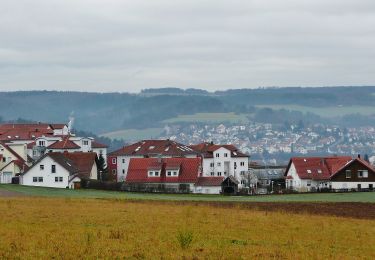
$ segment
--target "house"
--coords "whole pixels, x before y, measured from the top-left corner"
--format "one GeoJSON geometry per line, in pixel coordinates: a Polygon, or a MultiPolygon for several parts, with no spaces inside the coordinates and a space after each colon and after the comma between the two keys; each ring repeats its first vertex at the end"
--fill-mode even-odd
{"type": "Polygon", "coordinates": [[[201,163],[200,158],[131,158],[129,161],[129,166],[125,181],[126,184],[130,184],[142,185],[151,189],[155,189],[172,190],[176,192],[190,192],[194,191],[194,186],[198,179],[201,169],[201,163]]]}
{"type": "Polygon", "coordinates": [[[168,140],[143,140],[123,147],[109,154],[108,155],[108,165],[109,173],[111,173],[113,179],[115,179],[119,182],[125,181],[127,174],[129,166],[130,159],[135,158],[195,158],[199,155],[189,147],[171,140],[167,139],[168,140]]]}
{"type": "Polygon", "coordinates": [[[14,123],[8,123],[6,124],[0,124],[0,140],[5,141],[29,141],[41,136],[46,136],[67,135],[69,132],[68,126],[65,124],[59,124],[37,123],[18,124],[14,123]]]}
{"type": "Polygon", "coordinates": [[[9,145],[2,141],[0,141],[0,183],[12,183],[12,179],[27,170],[31,163],[27,155],[26,150],[26,144],[9,144],[9,145]]]}
{"type": "Polygon", "coordinates": [[[107,157],[107,146],[95,141],[94,138],[88,137],[80,137],[74,136],[69,134],[65,136],[43,136],[36,138],[34,142],[28,144],[28,152],[29,156],[36,160],[47,152],[95,152],[99,158],[100,154],[106,161],[107,157]]]}
{"type": "Polygon", "coordinates": [[[97,179],[98,170],[97,167],[97,157],[96,153],[90,152],[78,152],[74,153],[62,152],[64,153],[56,152],[50,152],[41,157],[38,161],[25,172],[21,174],[20,184],[31,186],[38,186],[58,188],[69,188],[74,189],[80,187],[80,183],[82,179],[97,179]]]}
{"type": "Polygon", "coordinates": [[[302,192],[307,191],[314,191],[320,189],[351,190],[353,189],[357,190],[368,189],[372,190],[375,184],[375,171],[374,167],[360,157],[354,158],[346,156],[336,156],[332,157],[295,157],[291,158],[284,175],[286,180],[286,188],[302,192]]]}
{"type": "Polygon", "coordinates": [[[33,123],[21,124],[10,123],[12,124],[0,124],[0,140],[1,140],[8,145],[27,145],[27,155],[34,160],[37,160],[47,152],[62,152],[66,151],[71,152],[95,152],[99,158],[101,154],[106,162],[107,150],[107,146],[99,143],[94,140],[94,138],[88,137],[78,137],[70,133],[69,125],[63,124],[33,123]]]}
{"type": "Polygon", "coordinates": [[[239,188],[243,188],[246,187],[246,182],[247,176],[249,169],[248,165],[249,163],[249,156],[245,154],[238,150],[235,146],[231,145],[218,145],[211,143],[202,143],[197,145],[191,145],[190,147],[201,156],[202,160],[202,168],[203,166],[202,175],[204,177],[214,177],[212,176],[222,177],[227,178],[225,177],[233,176],[239,183],[239,188]]]}
{"type": "Polygon", "coordinates": [[[253,163],[254,164],[250,164],[250,170],[252,174],[256,176],[257,183],[256,184],[257,191],[263,192],[279,190],[283,188],[285,188],[285,181],[284,174],[287,167],[288,166],[282,165],[261,165],[253,163]]]}

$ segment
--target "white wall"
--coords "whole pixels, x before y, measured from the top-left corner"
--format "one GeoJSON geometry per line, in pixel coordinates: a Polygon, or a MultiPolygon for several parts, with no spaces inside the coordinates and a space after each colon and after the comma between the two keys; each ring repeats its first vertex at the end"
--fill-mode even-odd
{"type": "Polygon", "coordinates": [[[357,189],[357,185],[360,184],[362,189],[367,189],[369,188],[369,184],[372,184],[374,189],[375,187],[375,182],[331,182],[332,188],[335,189],[357,189]]]}
{"type": "Polygon", "coordinates": [[[118,182],[122,182],[125,181],[127,175],[129,164],[131,158],[143,158],[143,156],[117,156],[117,180],[118,182]]]}
{"type": "Polygon", "coordinates": [[[49,157],[47,156],[35,165],[28,171],[22,176],[20,184],[24,185],[35,186],[51,187],[58,188],[66,188],[69,184],[69,172],[49,157]],[[43,177],[43,182],[33,182],[33,177],[43,177]],[[55,177],[63,177],[63,182],[55,182],[55,177]],[[51,172],[51,165],[56,165],[56,173],[51,172]],[[40,165],[44,165],[44,170],[40,170],[40,165]]]}
{"type": "MultiPolygon", "coordinates": [[[[239,181],[245,176],[248,170],[248,166],[249,158],[247,157],[231,157],[231,151],[223,147],[222,147],[213,152],[213,158],[203,158],[203,176],[210,177],[212,172],[214,172],[214,176],[220,176],[218,173],[221,172],[221,176],[227,177],[232,175],[239,181]],[[228,172],[224,176],[225,169],[225,165],[226,161],[229,165],[228,172]],[[245,172],[244,176],[241,175],[241,171],[245,172]],[[214,163],[214,167],[210,167],[211,163],[214,163]],[[226,153],[228,157],[224,157],[225,153],[226,153]],[[216,157],[216,154],[219,154],[219,157],[216,157]],[[243,162],[243,166],[241,166],[241,162],[243,162]],[[236,170],[234,166],[236,162],[236,170]],[[220,163],[220,166],[217,164],[220,163]]],[[[239,188],[243,187],[239,183],[239,188]]]]}
{"type": "Polygon", "coordinates": [[[193,192],[193,193],[204,194],[220,194],[221,190],[221,186],[195,186],[193,192]]]}

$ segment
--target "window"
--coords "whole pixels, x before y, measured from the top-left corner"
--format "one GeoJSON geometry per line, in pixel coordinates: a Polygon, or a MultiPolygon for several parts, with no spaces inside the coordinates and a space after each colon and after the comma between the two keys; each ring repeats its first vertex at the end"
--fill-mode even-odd
{"type": "Polygon", "coordinates": [[[63,182],[63,177],[55,177],[55,182],[63,182]]]}
{"type": "Polygon", "coordinates": [[[215,153],[217,154],[214,156],[219,157],[220,156],[219,153],[215,153]]]}
{"type": "Polygon", "coordinates": [[[122,169],[122,174],[125,174],[125,169],[122,169]]]}
{"type": "Polygon", "coordinates": [[[245,185],[243,184],[245,184],[245,180],[241,180],[241,184],[245,185]]]}
{"type": "Polygon", "coordinates": [[[221,172],[217,172],[217,175],[220,176],[223,174],[221,172]]]}
{"type": "Polygon", "coordinates": [[[221,165],[220,161],[219,163],[218,161],[217,166],[220,167],[221,165]]]}
{"type": "Polygon", "coordinates": [[[178,174],[177,170],[176,172],[175,170],[173,173],[173,176],[177,176],[178,174]]]}
{"type": "Polygon", "coordinates": [[[234,169],[238,168],[237,167],[237,163],[235,161],[234,163],[234,169]]]}
{"type": "Polygon", "coordinates": [[[322,174],[322,171],[323,170],[319,169],[316,171],[320,174],[322,174]]]}
{"type": "Polygon", "coordinates": [[[6,157],[3,157],[3,162],[6,162],[6,157]]]}
{"type": "Polygon", "coordinates": [[[311,181],[309,180],[307,180],[307,186],[311,186],[311,181]]]}
{"type": "Polygon", "coordinates": [[[368,171],[366,170],[358,170],[358,178],[368,178],[368,171]]]}
{"type": "Polygon", "coordinates": [[[245,166],[245,162],[240,162],[240,166],[245,166]]]}
{"type": "Polygon", "coordinates": [[[122,163],[125,163],[125,159],[122,159],[122,163]]]}
{"type": "Polygon", "coordinates": [[[44,170],[44,165],[40,165],[40,170],[44,170]]]}
{"type": "Polygon", "coordinates": [[[224,153],[224,157],[228,157],[228,154],[226,153],[224,153]]]}
{"type": "Polygon", "coordinates": [[[311,170],[308,169],[307,172],[309,174],[311,174],[311,170]]]}
{"type": "Polygon", "coordinates": [[[159,176],[159,172],[157,171],[155,171],[154,174],[155,176],[159,176]]]}
{"type": "Polygon", "coordinates": [[[56,165],[51,165],[51,173],[56,173],[56,165]]]}
{"type": "Polygon", "coordinates": [[[112,158],[112,164],[116,164],[116,158],[112,158]]]}
{"type": "Polygon", "coordinates": [[[43,177],[38,177],[38,182],[43,182],[43,177]]]}
{"type": "Polygon", "coordinates": [[[170,171],[168,171],[167,174],[167,176],[172,176],[172,172],[170,171]]]}
{"type": "Polygon", "coordinates": [[[45,146],[45,141],[39,141],[39,146],[45,146]]]}
{"type": "Polygon", "coordinates": [[[347,179],[351,178],[351,170],[346,170],[346,177],[347,179]]]}
{"type": "Polygon", "coordinates": [[[245,175],[245,171],[241,171],[240,174],[241,175],[245,175]]]}
{"type": "Polygon", "coordinates": [[[37,177],[33,177],[33,182],[37,182],[38,178],[37,177]]]}
{"type": "Polygon", "coordinates": [[[210,175],[213,176],[214,176],[214,172],[211,172],[210,175]]]}
{"type": "Polygon", "coordinates": [[[148,174],[150,177],[154,176],[154,172],[153,171],[149,171],[148,174]]]}
{"type": "Polygon", "coordinates": [[[114,174],[115,175],[117,171],[115,170],[117,169],[112,169],[112,174],[114,174]]]}
{"type": "Polygon", "coordinates": [[[214,163],[210,163],[210,167],[214,167],[214,163]]]}
{"type": "Polygon", "coordinates": [[[89,144],[88,140],[84,140],[83,143],[83,145],[87,146],[89,144]]]}

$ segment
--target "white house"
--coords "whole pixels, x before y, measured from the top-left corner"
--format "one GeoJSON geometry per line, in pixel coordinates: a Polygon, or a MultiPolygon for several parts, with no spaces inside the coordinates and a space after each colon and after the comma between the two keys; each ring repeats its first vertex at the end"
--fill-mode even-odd
{"type": "Polygon", "coordinates": [[[222,177],[227,178],[225,177],[233,176],[239,183],[239,188],[245,187],[246,180],[246,176],[249,170],[249,156],[245,154],[238,150],[235,146],[231,145],[216,145],[212,143],[202,143],[197,145],[191,145],[190,147],[195,151],[201,155],[202,159],[203,171],[203,177],[207,177],[211,176],[222,177]]]}
{"type": "Polygon", "coordinates": [[[20,182],[21,185],[36,186],[59,188],[70,188],[72,189],[80,187],[80,181],[83,179],[97,179],[97,173],[96,154],[92,152],[85,153],[83,152],[70,153],[66,152],[62,153],[54,152],[47,153],[42,157],[29,169],[21,175],[20,182]]]}
{"type": "Polygon", "coordinates": [[[354,159],[347,156],[335,156],[333,157],[295,157],[291,158],[284,175],[286,179],[286,187],[300,192],[306,192],[321,189],[350,190],[361,190],[366,189],[373,190],[375,183],[375,170],[373,166],[359,157],[354,159]]]}
{"type": "Polygon", "coordinates": [[[11,143],[7,144],[4,142],[0,141],[0,183],[12,183],[12,178],[17,176],[27,170],[29,165],[27,154],[26,150],[27,150],[26,144],[13,144],[11,143]]]}

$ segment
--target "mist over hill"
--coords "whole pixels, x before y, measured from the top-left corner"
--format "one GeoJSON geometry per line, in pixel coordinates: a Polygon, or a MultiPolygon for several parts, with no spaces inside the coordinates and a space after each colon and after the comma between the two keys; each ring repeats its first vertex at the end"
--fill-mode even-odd
{"type": "Polygon", "coordinates": [[[100,133],[130,128],[135,129],[158,127],[163,127],[166,120],[183,115],[193,115],[199,113],[226,113],[232,112],[245,116],[254,121],[274,123],[295,122],[302,120],[312,122],[331,122],[337,124],[375,125],[375,87],[327,87],[299,88],[274,88],[238,89],[223,91],[209,92],[198,89],[181,89],[175,88],[145,89],[140,94],[118,93],[100,93],[45,91],[32,91],[0,92],[0,115],[4,121],[20,118],[37,121],[54,122],[67,122],[70,115],[75,116],[75,128],[96,133],[100,133]]]}

